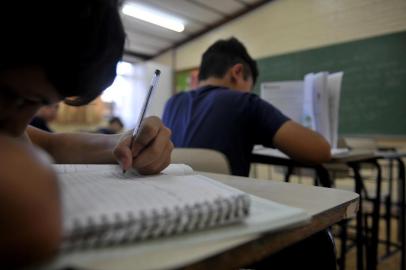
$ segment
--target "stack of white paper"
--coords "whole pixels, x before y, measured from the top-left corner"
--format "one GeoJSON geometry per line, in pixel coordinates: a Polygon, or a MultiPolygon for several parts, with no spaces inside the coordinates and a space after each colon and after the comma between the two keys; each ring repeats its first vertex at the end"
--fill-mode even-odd
{"type": "Polygon", "coordinates": [[[303,112],[302,108],[303,100],[303,81],[285,81],[283,82],[277,82],[263,83],[261,86],[261,98],[271,103],[291,119],[297,122],[301,122],[303,112]]]}
{"type": "Polygon", "coordinates": [[[273,105],[294,121],[298,122],[307,127],[323,135],[333,148],[337,148],[338,132],[340,95],[343,72],[339,72],[330,74],[327,72],[319,72],[306,74],[303,81],[291,81],[269,82],[261,84],[261,97],[273,105]]]}
{"type": "Polygon", "coordinates": [[[338,138],[339,115],[340,98],[341,92],[341,87],[343,75],[343,72],[338,72],[329,75],[327,83],[328,87],[329,95],[330,119],[331,139],[331,143],[332,148],[337,148],[338,138]]]}

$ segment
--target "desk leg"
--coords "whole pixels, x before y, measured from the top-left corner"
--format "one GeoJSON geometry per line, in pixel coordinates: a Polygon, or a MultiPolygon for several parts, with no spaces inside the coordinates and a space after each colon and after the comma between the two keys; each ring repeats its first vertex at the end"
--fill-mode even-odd
{"type": "Polygon", "coordinates": [[[376,269],[378,261],[378,239],[380,214],[381,202],[381,197],[382,175],[381,168],[378,162],[375,160],[370,162],[376,167],[377,171],[377,175],[376,192],[374,202],[372,220],[372,229],[370,245],[368,249],[367,256],[367,269],[376,269]]]}
{"type": "Polygon", "coordinates": [[[328,170],[324,167],[320,165],[316,166],[315,167],[315,168],[317,176],[319,183],[322,187],[326,187],[330,188],[333,186],[332,181],[329,174],[328,170]]]}
{"type": "Polygon", "coordinates": [[[286,182],[290,182],[290,178],[293,173],[295,167],[294,166],[290,166],[290,165],[286,167],[286,173],[285,171],[284,181],[286,182]]]}
{"type": "Polygon", "coordinates": [[[406,184],[405,169],[405,165],[402,160],[401,158],[397,158],[398,166],[399,170],[398,175],[400,183],[399,184],[400,187],[398,188],[399,192],[399,218],[399,230],[401,249],[401,268],[399,269],[405,270],[406,268],[406,245],[405,247],[406,239],[405,227],[406,225],[405,221],[406,211],[406,205],[405,196],[406,184]]]}
{"type": "Polygon", "coordinates": [[[392,216],[392,212],[393,198],[392,194],[393,190],[393,159],[389,159],[388,162],[389,162],[388,171],[388,194],[385,198],[385,212],[386,232],[386,253],[385,257],[389,255],[391,251],[391,240],[392,216]]]}
{"type": "Polygon", "coordinates": [[[363,262],[364,255],[363,248],[364,250],[363,219],[363,202],[362,189],[363,185],[361,176],[359,170],[359,165],[360,164],[351,162],[347,165],[352,168],[354,174],[355,184],[355,192],[359,194],[360,197],[359,202],[359,210],[357,211],[356,220],[357,221],[356,226],[356,235],[357,255],[357,269],[359,270],[363,270],[364,260],[363,262]]]}
{"type": "Polygon", "coordinates": [[[338,261],[339,270],[343,270],[345,269],[346,261],[346,253],[347,249],[346,244],[347,246],[348,230],[348,220],[344,220],[339,223],[340,229],[341,230],[340,233],[341,245],[340,250],[340,257],[338,261]]]}

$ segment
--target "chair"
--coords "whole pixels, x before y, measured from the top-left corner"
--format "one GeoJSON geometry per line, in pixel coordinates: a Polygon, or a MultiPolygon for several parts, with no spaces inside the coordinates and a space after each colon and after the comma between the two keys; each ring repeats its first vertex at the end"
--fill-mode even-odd
{"type": "Polygon", "coordinates": [[[172,153],[171,159],[172,159],[171,163],[182,163],[191,166],[193,170],[200,171],[215,173],[224,174],[230,174],[230,170],[229,163],[225,155],[218,151],[210,149],[196,148],[175,148],[172,153]]]}

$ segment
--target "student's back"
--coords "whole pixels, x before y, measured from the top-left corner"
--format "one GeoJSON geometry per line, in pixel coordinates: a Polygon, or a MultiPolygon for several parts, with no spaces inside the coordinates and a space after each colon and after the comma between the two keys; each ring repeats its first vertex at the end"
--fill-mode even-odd
{"type": "Polygon", "coordinates": [[[165,107],[163,118],[164,123],[172,130],[172,139],[176,147],[196,147],[213,149],[223,152],[230,161],[232,173],[236,175],[248,176],[250,155],[254,144],[260,144],[277,148],[292,158],[305,163],[321,163],[330,159],[330,147],[322,136],[290,120],[270,104],[262,100],[251,92],[258,76],[258,69],[256,63],[251,57],[243,45],[235,37],[227,40],[219,40],[209,47],[203,55],[199,70],[199,89],[176,95],[169,100],[165,107]]]}
{"type": "Polygon", "coordinates": [[[234,175],[248,176],[252,149],[254,144],[260,144],[271,146],[272,139],[278,129],[289,119],[271,105],[263,101],[256,94],[238,92],[224,87],[206,86],[188,92],[179,94],[171,98],[166,105],[163,117],[164,124],[173,130],[172,141],[176,147],[208,148],[217,150],[225,154],[230,163],[231,170],[234,175]]]}

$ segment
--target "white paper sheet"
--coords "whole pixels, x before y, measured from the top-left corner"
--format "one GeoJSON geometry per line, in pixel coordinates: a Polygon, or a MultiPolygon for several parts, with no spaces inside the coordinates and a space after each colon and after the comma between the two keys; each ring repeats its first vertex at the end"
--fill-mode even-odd
{"type": "Polygon", "coordinates": [[[328,75],[327,86],[328,84],[329,98],[329,109],[330,107],[329,113],[330,127],[331,145],[332,149],[337,147],[338,139],[339,115],[340,100],[342,80],[343,76],[343,72],[336,72],[328,75]]]}
{"type": "Polygon", "coordinates": [[[270,103],[291,119],[301,124],[302,119],[303,89],[303,81],[284,81],[282,82],[269,82],[261,84],[261,98],[270,103]]]}

